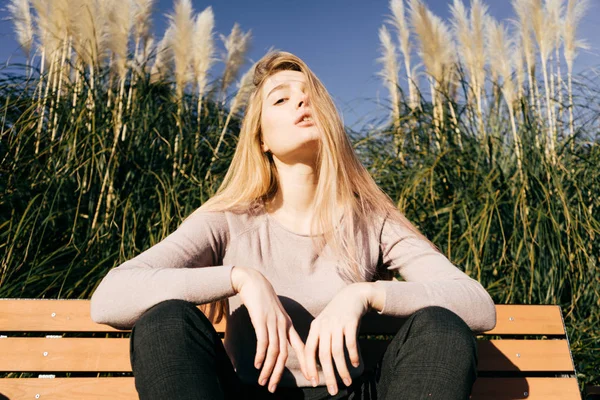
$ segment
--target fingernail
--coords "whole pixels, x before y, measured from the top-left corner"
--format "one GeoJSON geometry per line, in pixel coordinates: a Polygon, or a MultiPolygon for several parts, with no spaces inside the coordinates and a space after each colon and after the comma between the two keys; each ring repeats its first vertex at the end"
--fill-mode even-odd
{"type": "Polygon", "coordinates": [[[317,386],[317,383],[315,378],[313,376],[311,379],[312,386],[315,387],[317,386]]]}
{"type": "Polygon", "coordinates": [[[346,386],[350,386],[351,384],[351,379],[349,378],[344,378],[343,381],[344,382],[346,386]]]}
{"type": "Polygon", "coordinates": [[[352,364],[356,369],[359,365],[359,362],[353,362],[352,364]]]}
{"type": "Polygon", "coordinates": [[[336,394],[335,387],[333,385],[329,385],[328,388],[329,392],[331,395],[335,395],[336,394]]]}
{"type": "Polygon", "coordinates": [[[272,393],[274,393],[276,388],[276,386],[274,385],[272,385],[269,387],[269,391],[272,393]]]}
{"type": "Polygon", "coordinates": [[[260,385],[263,386],[266,384],[267,379],[265,377],[261,382],[260,380],[260,385]]]}

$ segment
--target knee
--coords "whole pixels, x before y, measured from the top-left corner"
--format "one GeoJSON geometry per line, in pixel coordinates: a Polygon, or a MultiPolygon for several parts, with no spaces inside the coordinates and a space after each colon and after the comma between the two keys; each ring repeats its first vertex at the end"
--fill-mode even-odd
{"type": "Polygon", "coordinates": [[[458,351],[476,354],[476,340],[474,334],[462,318],[450,310],[437,306],[431,306],[422,309],[414,313],[410,318],[413,319],[410,328],[413,334],[417,335],[424,341],[423,345],[430,346],[450,346],[458,351]]]}
{"type": "Polygon", "coordinates": [[[212,325],[206,316],[192,303],[178,299],[170,299],[158,303],[147,310],[143,313],[133,327],[132,332],[139,339],[146,336],[146,332],[156,338],[167,335],[171,338],[175,338],[179,334],[185,334],[189,325],[193,324],[207,327],[212,325]]]}

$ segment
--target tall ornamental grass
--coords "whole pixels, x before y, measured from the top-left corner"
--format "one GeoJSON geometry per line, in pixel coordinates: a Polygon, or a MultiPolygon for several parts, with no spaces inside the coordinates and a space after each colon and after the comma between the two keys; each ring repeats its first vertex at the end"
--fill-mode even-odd
{"type": "Polygon", "coordinates": [[[472,0],[468,6],[460,0],[453,0],[449,7],[450,20],[446,22],[432,13],[422,0],[390,0],[391,15],[380,29],[382,71],[378,72],[390,92],[390,121],[382,132],[368,133],[356,143],[382,187],[398,201],[398,206],[441,247],[453,262],[484,285],[497,303],[558,304],[562,306],[580,383],[600,382],[598,347],[600,340],[600,213],[600,147],[598,143],[599,102],[598,81],[594,74],[583,74],[576,80],[572,75],[573,63],[578,49],[586,44],[576,37],[577,24],[590,5],[585,0],[512,0],[516,17],[507,22],[494,20],[481,0],[472,0]]]}
{"type": "MultiPolygon", "coordinates": [[[[380,30],[383,70],[379,73],[390,92],[391,121],[377,124],[385,128],[347,129],[356,150],[379,184],[456,265],[485,286],[497,303],[559,304],[563,309],[580,383],[598,383],[599,312],[600,154],[598,143],[598,79],[572,75],[573,61],[582,43],[576,36],[576,26],[587,6],[583,0],[558,1],[514,0],[515,20],[494,21],[480,0],[465,4],[458,0],[451,3],[449,22],[431,13],[423,1],[390,1],[391,17],[380,30]],[[534,21],[533,15],[556,28],[548,32],[534,21]]],[[[27,60],[18,74],[0,70],[0,236],[1,240],[0,297],[41,298],[88,298],[109,270],[162,240],[217,190],[233,155],[250,85],[252,66],[245,65],[251,36],[236,23],[228,37],[218,33],[223,49],[219,53],[211,7],[196,13],[189,0],[175,0],[166,31],[154,38],[151,27],[153,0],[77,0],[11,0],[9,10],[27,60]],[[213,71],[219,65],[223,68],[218,77],[213,71]]]]}

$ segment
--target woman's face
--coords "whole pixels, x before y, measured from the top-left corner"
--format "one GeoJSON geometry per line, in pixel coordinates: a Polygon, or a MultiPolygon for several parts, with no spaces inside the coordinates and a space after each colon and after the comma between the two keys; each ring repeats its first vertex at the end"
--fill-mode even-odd
{"type": "Polygon", "coordinates": [[[314,161],[320,136],[315,124],[304,122],[296,123],[305,112],[312,116],[311,102],[307,95],[306,81],[302,72],[286,70],[278,72],[267,78],[262,89],[263,106],[261,112],[262,148],[264,152],[268,150],[278,159],[290,163],[300,161],[314,161]]]}

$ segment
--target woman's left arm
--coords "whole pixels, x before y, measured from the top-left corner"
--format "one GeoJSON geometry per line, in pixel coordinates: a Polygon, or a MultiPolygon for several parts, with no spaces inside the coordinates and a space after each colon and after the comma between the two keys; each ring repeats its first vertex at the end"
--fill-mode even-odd
{"type": "Polygon", "coordinates": [[[493,329],[496,323],[496,314],[494,302],[483,286],[477,281],[471,278],[449,261],[447,257],[433,248],[429,243],[398,224],[386,220],[382,228],[380,241],[383,263],[381,267],[390,270],[397,270],[405,281],[376,281],[371,284],[372,288],[368,292],[369,304],[381,314],[402,317],[406,317],[427,306],[439,306],[449,309],[461,317],[474,332],[481,332],[493,329]]]}

